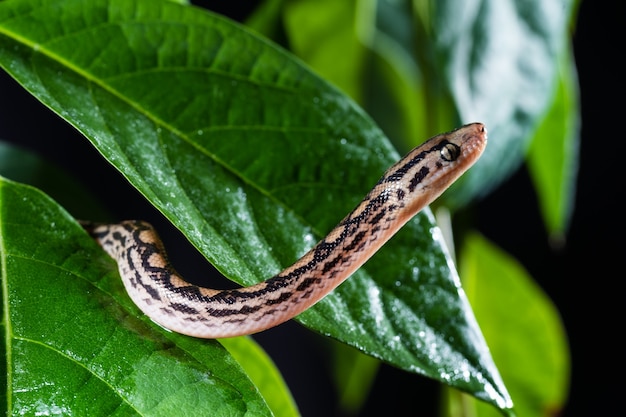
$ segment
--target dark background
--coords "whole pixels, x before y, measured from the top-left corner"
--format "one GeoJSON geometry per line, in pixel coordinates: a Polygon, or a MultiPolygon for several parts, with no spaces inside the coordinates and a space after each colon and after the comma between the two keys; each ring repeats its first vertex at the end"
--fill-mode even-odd
{"type": "MultiPolygon", "coordinates": [[[[575,54],[581,88],[582,114],[582,137],[576,206],[565,246],[558,251],[550,247],[537,208],[537,203],[526,171],[523,167],[509,180],[475,207],[479,230],[522,263],[557,305],[567,329],[573,361],[570,397],[562,416],[610,415],[622,408],[619,385],[623,385],[620,330],[624,329],[622,282],[626,275],[621,267],[626,256],[623,252],[624,214],[617,197],[623,194],[625,143],[624,130],[624,71],[621,59],[624,52],[623,29],[626,24],[625,2],[597,2],[586,0],[581,3],[574,40],[575,54]]],[[[97,196],[117,218],[136,217],[138,213],[149,213],[142,217],[157,224],[167,242],[181,237],[116,174],[76,132],[26,93],[4,73],[0,73],[0,139],[17,143],[28,148],[66,168],[91,189],[98,189],[97,196]],[[124,204],[111,204],[111,195],[124,204]]],[[[324,341],[292,322],[257,337],[281,369],[303,414],[307,416],[334,415],[333,390],[328,371],[324,366],[324,341]]],[[[381,370],[364,415],[378,415],[384,410],[399,415],[433,415],[423,410],[415,410],[414,398],[428,392],[436,399],[438,384],[385,366],[381,370]]],[[[247,10],[232,11],[232,4],[219,11],[236,18],[244,17],[247,10]]],[[[182,244],[171,256],[175,259],[193,250],[182,244]]],[[[198,274],[193,267],[188,271],[181,267],[182,274],[198,274]]],[[[204,263],[198,254],[196,262],[204,263]]]]}

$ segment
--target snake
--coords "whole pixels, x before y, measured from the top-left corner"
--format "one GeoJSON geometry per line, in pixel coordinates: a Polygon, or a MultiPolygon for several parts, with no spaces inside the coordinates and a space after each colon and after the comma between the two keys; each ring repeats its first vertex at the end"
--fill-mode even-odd
{"type": "Polygon", "coordinates": [[[487,131],[483,123],[471,123],[449,132],[436,135],[414,149],[387,170],[359,204],[333,229],[301,258],[278,274],[260,283],[247,287],[220,290],[202,287],[186,282],[175,270],[168,260],[164,245],[154,228],[147,222],[140,220],[129,220],[113,224],[88,223],[83,225],[105,252],[117,262],[120,277],[129,296],[142,312],[159,325],[168,330],[194,337],[213,339],[253,334],[271,328],[296,316],[319,301],[356,271],[361,266],[411,218],[438,197],[457,179],[478,160],[487,143],[487,131]]]}

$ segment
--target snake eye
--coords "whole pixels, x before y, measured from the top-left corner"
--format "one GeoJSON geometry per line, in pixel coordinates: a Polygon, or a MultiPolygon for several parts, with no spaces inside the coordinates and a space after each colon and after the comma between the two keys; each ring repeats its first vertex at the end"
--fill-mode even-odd
{"type": "Polygon", "coordinates": [[[449,162],[456,160],[459,157],[460,153],[460,147],[452,143],[447,142],[442,148],[441,147],[440,154],[442,159],[449,162]]]}

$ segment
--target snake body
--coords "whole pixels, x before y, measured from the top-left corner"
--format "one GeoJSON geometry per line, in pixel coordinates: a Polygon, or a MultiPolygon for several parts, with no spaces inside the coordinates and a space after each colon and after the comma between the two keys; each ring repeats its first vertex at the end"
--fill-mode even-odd
{"type": "Polygon", "coordinates": [[[313,305],[341,283],[363,264],[414,215],[435,199],[479,158],[486,144],[487,134],[484,124],[472,123],[453,131],[435,136],[416,148],[387,170],[375,186],[356,207],[323,239],[299,260],[275,276],[258,284],[238,289],[218,290],[196,286],[184,281],[169,264],[161,241],[152,227],[144,221],[127,221],[117,224],[100,224],[86,227],[93,237],[118,264],[119,272],[128,294],[137,306],[155,322],[172,331],[203,338],[221,338],[255,333],[277,325],[293,317],[313,305]]]}

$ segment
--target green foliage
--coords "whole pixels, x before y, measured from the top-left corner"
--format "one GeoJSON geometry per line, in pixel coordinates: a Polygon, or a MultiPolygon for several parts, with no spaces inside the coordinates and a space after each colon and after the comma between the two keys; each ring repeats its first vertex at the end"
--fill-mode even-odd
{"type": "MultiPolygon", "coordinates": [[[[10,0],[0,3],[0,65],[40,101],[78,129],[222,274],[244,286],[264,279],[296,260],[347,213],[398,156],[383,132],[354,102],[277,45],[223,18],[189,6],[150,0],[10,0]]],[[[399,148],[406,148],[463,122],[482,121],[489,127],[490,142],[484,157],[442,201],[456,208],[491,190],[519,166],[531,137],[553,138],[551,156],[559,165],[543,162],[535,178],[538,190],[559,188],[563,193],[542,192],[552,232],[563,233],[569,215],[575,170],[576,85],[570,75],[566,25],[569,18],[560,1],[534,2],[522,8],[496,1],[346,2],[266,2],[249,21],[257,28],[280,38],[294,53],[361,104],[399,148]],[[551,122],[556,117],[565,117],[566,123],[551,122]]],[[[273,364],[250,338],[206,342],[165,332],[144,319],[122,291],[112,263],[58,204],[32,188],[2,179],[0,191],[0,252],[7,397],[2,399],[7,414],[25,411],[130,415],[220,415],[297,415],[298,411],[273,364]],[[93,403],[94,392],[105,393],[93,403]]],[[[485,343],[431,213],[426,209],[341,287],[296,319],[304,325],[400,368],[434,378],[510,413],[511,401],[485,343]]],[[[344,391],[349,408],[357,409],[376,372],[372,362],[353,357],[354,369],[340,371],[351,386],[344,391]]],[[[486,314],[478,319],[485,330],[503,326],[486,314]]],[[[474,308],[482,312],[494,300],[472,297],[474,308]]],[[[534,399],[521,394],[519,410],[532,409],[534,399]]],[[[521,336],[537,323],[515,323],[521,336]]],[[[548,350],[563,342],[563,336],[548,342],[548,350]]],[[[552,397],[556,409],[562,394],[552,397]]],[[[563,376],[565,365],[553,371],[563,376]]]]}
{"type": "MultiPolygon", "coordinates": [[[[140,315],[126,295],[112,260],[102,257],[101,250],[63,209],[38,190],[2,179],[0,183],[0,243],[2,250],[3,348],[6,379],[2,406],[4,415],[146,415],[162,416],[233,415],[271,415],[267,405],[239,365],[218,342],[197,340],[162,331],[140,315]]],[[[241,341],[252,345],[247,349],[256,350],[249,338],[241,341]]],[[[281,384],[273,384],[275,390],[281,384]]]]}
{"type": "Polygon", "coordinates": [[[555,99],[547,114],[536,133],[529,150],[528,159],[528,166],[536,188],[545,225],[555,246],[562,244],[572,210],[578,158],[579,126],[577,77],[573,69],[571,51],[565,50],[559,62],[559,74],[555,99]]]}
{"type": "MultiPolygon", "coordinates": [[[[494,358],[502,373],[502,377],[516,402],[516,413],[521,416],[532,417],[550,416],[557,414],[566,397],[569,383],[569,353],[566,336],[557,310],[524,269],[516,261],[482,237],[476,234],[472,234],[467,237],[462,255],[463,262],[461,270],[468,296],[494,358]]],[[[467,398],[462,402],[467,408],[470,404],[477,409],[476,416],[498,416],[497,412],[467,398]]]]}

